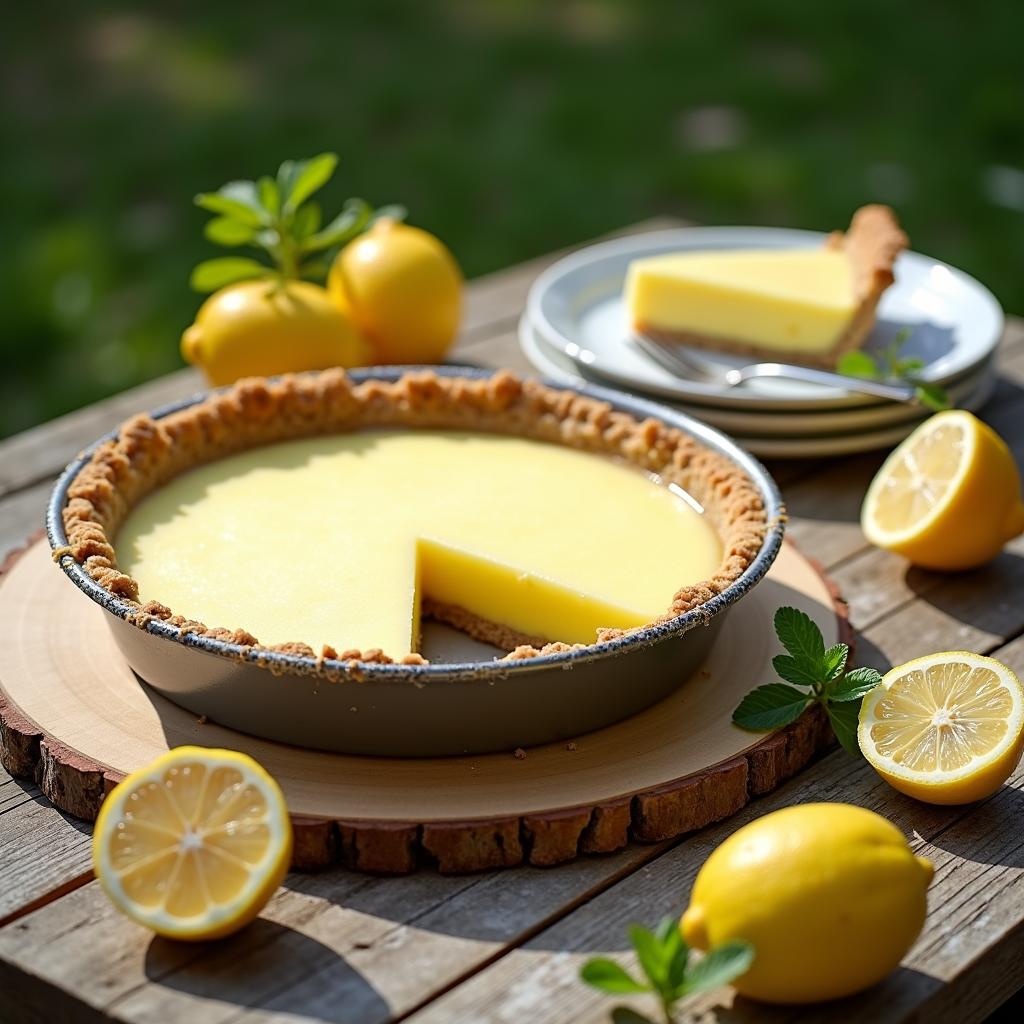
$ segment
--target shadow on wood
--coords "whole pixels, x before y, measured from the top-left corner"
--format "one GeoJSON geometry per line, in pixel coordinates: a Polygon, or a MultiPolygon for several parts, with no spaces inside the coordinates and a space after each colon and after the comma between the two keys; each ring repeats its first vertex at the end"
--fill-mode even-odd
{"type": "Polygon", "coordinates": [[[303,1020],[328,1024],[360,1024],[391,1019],[388,1004],[357,970],[327,946],[302,933],[261,918],[232,939],[196,946],[196,958],[183,966],[181,962],[181,945],[159,937],[152,939],[145,957],[145,976],[158,987],[149,993],[154,1002],[167,1007],[165,988],[222,1003],[233,1003],[241,1008],[302,1014],[303,1020]]]}

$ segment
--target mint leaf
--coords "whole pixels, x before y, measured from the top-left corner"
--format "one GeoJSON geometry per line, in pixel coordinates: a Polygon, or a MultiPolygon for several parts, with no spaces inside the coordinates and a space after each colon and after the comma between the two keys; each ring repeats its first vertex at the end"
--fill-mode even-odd
{"type": "Polygon", "coordinates": [[[900,359],[897,364],[898,372],[899,376],[906,376],[916,371],[923,369],[925,365],[924,359],[917,357],[908,357],[910,358],[900,359]]]}
{"type": "Polygon", "coordinates": [[[918,400],[928,409],[937,412],[951,408],[951,402],[947,392],[939,386],[927,383],[915,382],[915,393],[918,400]]]}
{"type": "Polygon", "coordinates": [[[270,268],[254,259],[239,257],[222,257],[201,262],[194,269],[190,278],[190,285],[194,290],[205,293],[214,291],[229,284],[242,280],[270,276],[273,272],[270,268]]]}
{"type": "Polygon", "coordinates": [[[879,377],[879,369],[874,359],[866,352],[859,350],[843,353],[837,364],[837,371],[843,375],[861,378],[873,379],[879,377]]]}
{"type": "Polygon", "coordinates": [[[865,667],[852,670],[836,683],[836,687],[828,692],[829,701],[846,702],[861,699],[881,682],[881,675],[874,669],[865,667]]]}
{"type": "Polygon", "coordinates": [[[293,162],[288,172],[288,192],[282,195],[282,208],[287,212],[294,211],[307,199],[326,184],[333,175],[339,159],[334,152],[323,153],[304,161],[293,162]]]}
{"type": "Polygon", "coordinates": [[[824,653],[824,642],[818,626],[803,612],[791,607],[781,607],[776,611],[774,619],[775,629],[779,639],[790,655],[802,662],[809,671],[813,671],[820,666],[824,653]]]}
{"type": "Polygon", "coordinates": [[[675,939],[681,940],[681,934],[678,927],[678,920],[667,916],[662,918],[654,931],[654,933],[659,943],[663,945],[675,939]]]}
{"type": "Polygon", "coordinates": [[[832,703],[825,703],[824,706],[837,739],[847,752],[855,756],[860,754],[857,733],[860,705],[860,701],[851,700],[846,702],[832,703]]]}
{"type": "Polygon", "coordinates": [[[758,687],[745,696],[733,713],[732,721],[741,728],[759,731],[766,731],[782,727],[796,720],[809,703],[811,698],[807,693],[781,683],[773,683],[758,687]]]}
{"type": "Polygon", "coordinates": [[[845,669],[849,654],[849,648],[846,644],[838,643],[825,651],[822,661],[823,674],[824,678],[818,681],[826,683],[838,677],[845,669]]]}
{"type": "Polygon", "coordinates": [[[259,230],[254,226],[231,216],[223,215],[208,221],[204,228],[205,237],[216,244],[227,246],[233,246],[245,244],[253,240],[259,230]]]}
{"type": "Polygon", "coordinates": [[[809,670],[805,664],[789,655],[782,654],[775,656],[772,660],[773,667],[781,678],[795,685],[808,687],[813,686],[821,681],[821,674],[816,667],[809,670]]]}
{"type": "Polygon", "coordinates": [[[734,940],[714,948],[690,968],[687,974],[682,994],[686,994],[709,990],[728,984],[748,970],[755,959],[755,951],[753,946],[745,942],[734,940]]]}
{"type": "Polygon", "coordinates": [[[635,994],[650,991],[649,987],[637,981],[622,967],[616,962],[606,958],[593,958],[583,965],[580,974],[581,980],[595,988],[614,994],[635,994]]]}
{"type": "Polygon", "coordinates": [[[672,998],[677,998],[684,988],[690,951],[689,947],[682,939],[679,929],[678,922],[674,922],[677,941],[673,947],[667,970],[667,994],[672,998]]]}
{"type": "Polygon", "coordinates": [[[660,991],[664,988],[669,967],[663,952],[664,948],[661,940],[651,930],[639,925],[632,925],[628,930],[629,937],[637,956],[641,969],[650,980],[654,988],[660,991]]]}

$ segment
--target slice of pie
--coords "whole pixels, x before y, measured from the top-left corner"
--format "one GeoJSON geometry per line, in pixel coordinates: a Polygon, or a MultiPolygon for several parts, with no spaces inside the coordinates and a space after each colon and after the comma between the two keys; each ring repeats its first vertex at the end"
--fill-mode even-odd
{"type": "Polygon", "coordinates": [[[250,380],[159,420],[137,417],[97,450],[71,490],[64,518],[70,552],[102,586],[135,604],[139,626],[155,616],[187,630],[243,644],[327,659],[417,662],[421,616],[440,619],[523,658],[552,644],[592,644],[703,604],[740,575],[760,548],[767,524],[757,488],[734,463],[653,419],[641,423],[596,401],[500,373],[484,381],[412,373],[393,383],[372,380],[356,385],[340,370],[271,381],[250,380]]]}
{"type": "Polygon", "coordinates": [[[766,359],[833,367],[842,353],[860,347],[874,324],[877,302],[892,281],[895,258],[909,243],[890,208],[871,204],[855,212],[848,232],[833,232],[822,248],[685,252],[638,259],[629,265],[624,296],[634,329],[655,338],[766,359]]]}

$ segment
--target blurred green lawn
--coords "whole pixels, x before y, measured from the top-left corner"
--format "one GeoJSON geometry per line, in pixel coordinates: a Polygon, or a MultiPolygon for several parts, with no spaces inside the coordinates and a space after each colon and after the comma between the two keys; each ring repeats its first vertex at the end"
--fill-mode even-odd
{"type": "Polygon", "coordinates": [[[351,195],[408,205],[412,220],[445,238],[471,277],[657,213],[675,213],[708,223],[780,224],[825,229],[844,225],[856,205],[877,199],[896,205],[916,248],[958,264],[990,285],[1010,311],[1024,312],[1024,61],[1021,57],[1024,5],[1018,0],[983,4],[860,2],[545,2],[538,0],[262,4],[219,1],[200,4],[24,3],[6,10],[0,41],[2,180],[0,435],[8,434],[179,366],[178,339],[200,302],[186,285],[190,267],[211,252],[190,197],[227,180],[272,171],[283,158],[336,149],[343,166],[323,198],[329,207],[351,195]]]}

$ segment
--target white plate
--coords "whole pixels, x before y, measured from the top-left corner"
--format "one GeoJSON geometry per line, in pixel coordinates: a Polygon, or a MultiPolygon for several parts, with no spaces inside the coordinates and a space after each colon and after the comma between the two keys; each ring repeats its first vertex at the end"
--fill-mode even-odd
{"type": "MultiPolygon", "coordinates": [[[[675,402],[668,403],[692,416],[728,433],[734,440],[753,454],[763,458],[799,458],[840,456],[891,447],[903,440],[929,414],[916,411],[912,418],[881,426],[874,424],[843,432],[825,430],[809,425],[836,414],[819,413],[787,414],[756,412],[745,413],[675,402]],[[792,421],[796,417],[807,421],[801,430],[772,434],[776,420],[792,421]],[[746,425],[743,429],[735,426],[740,417],[746,425]]],[[[522,350],[539,374],[556,384],[603,383],[600,379],[582,376],[572,362],[550,349],[535,337],[524,317],[520,325],[520,342],[522,350]]],[[[998,376],[991,361],[975,378],[975,387],[956,402],[959,408],[977,410],[988,400],[995,388],[998,376]]],[[[849,410],[847,414],[876,411],[876,409],[849,410]]],[[[880,411],[888,411],[890,406],[883,406],[880,411]]]]}
{"type": "MultiPolygon", "coordinates": [[[[714,426],[731,433],[778,437],[837,434],[879,429],[909,422],[918,423],[926,414],[917,406],[891,402],[857,407],[793,412],[786,408],[738,409],[675,401],[670,404],[714,426]]],[[[521,351],[540,374],[563,383],[585,381],[602,385],[608,382],[594,372],[580,368],[562,353],[542,340],[524,315],[520,320],[519,335],[521,351]]],[[[994,379],[997,373],[994,360],[990,359],[946,387],[953,405],[964,407],[990,378],[994,379]]]]}
{"type": "MultiPolygon", "coordinates": [[[[640,235],[591,246],[563,259],[541,274],[531,287],[526,314],[543,339],[560,351],[572,344],[583,350],[601,376],[633,390],[678,400],[738,408],[822,409],[878,403],[874,400],[835,388],[778,379],[753,382],[733,391],[711,384],[676,379],[627,342],[628,327],[622,292],[627,266],[636,258],[668,252],[724,249],[813,247],[823,245],[825,234],[777,228],[722,227],[677,229],[640,235]]],[[[924,359],[923,379],[936,383],[948,383],[990,358],[1002,334],[1004,317],[997,300],[983,285],[959,270],[917,253],[903,253],[896,264],[896,282],[881,298],[878,322],[865,347],[872,351],[886,346],[903,326],[912,330],[903,352],[924,359]]],[[[703,353],[726,368],[749,362],[749,358],[703,353]]]]}

